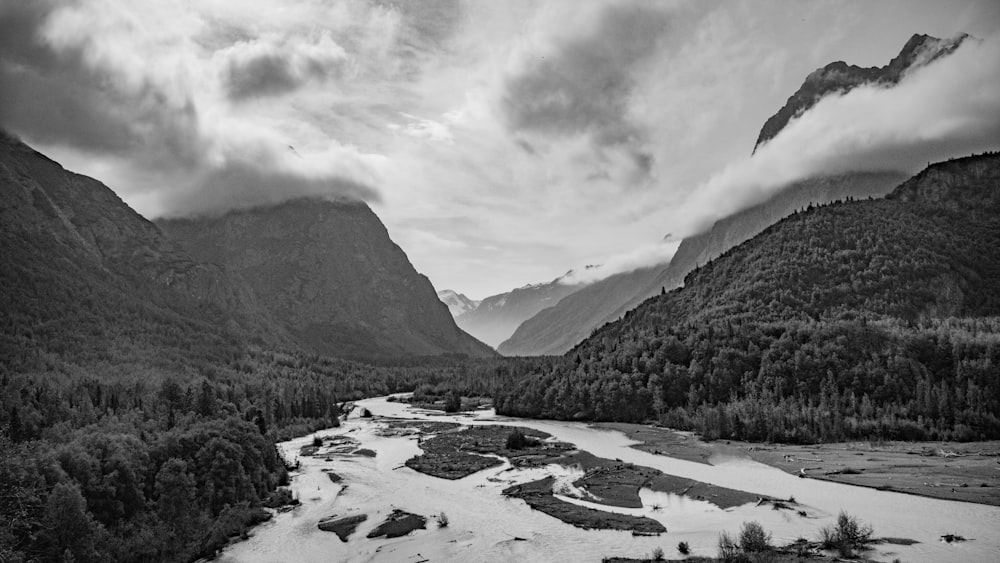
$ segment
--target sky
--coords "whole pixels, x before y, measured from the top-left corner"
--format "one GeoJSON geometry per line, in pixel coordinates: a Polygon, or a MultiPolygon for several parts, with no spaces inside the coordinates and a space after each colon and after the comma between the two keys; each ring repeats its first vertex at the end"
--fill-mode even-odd
{"type": "Polygon", "coordinates": [[[0,0],[0,125],[70,169],[100,179],[147,219],[212,214],[304,196],[361,199],[369,203],[417,269],[439,289],[454,289],[476,299],[577,271],[570,281],[583,282],[668,259],[680,240],[804,177],[850,170],[896,169],[914,173],[931,161],[1000,147],[1000,1],[884,1],[778,2],[515,0],[291,0],[260,2],[227,0],[0,0]],[[915,32],[946,38],[964,32],[975,36],[952,55],[910,73],[894,88],[862,88],[823,100],[751,156],[760,129],[813,70],[837,60],[861,66],[885,66],[915,32]]]}

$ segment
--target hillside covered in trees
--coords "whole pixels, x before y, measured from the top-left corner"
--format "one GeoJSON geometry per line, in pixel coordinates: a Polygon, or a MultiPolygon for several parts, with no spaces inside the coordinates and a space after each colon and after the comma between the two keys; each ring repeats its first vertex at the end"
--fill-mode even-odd
{"type": "Polygon", "coordinates": [[[716,437],[809,442],[850,438],[952,439],[965,440],[1000,437],[1000,237],[1000,154],[985,154],[933,165],[897,188],[884,200],[846,201],[800,211],[689,275],[684,287],[649,300],[617,322],[607,324],[566,355],[566,362],[511,384],[496,397],[498,412],[509,415],[566,419],[643,421],[651,418],[716,437]]]}
{"type": "Polygon", "coordinates": [[[485,361],[460,367],[457,357],[409,358],[404,365],[374,366],[316,355],[303,350],[220,266],[193,259],[98,181],[72,173],[0,131],[0,320],[0,561],[186,561],[212,553],[230,537],[268,514],[260,507],[289,500],[276,489],[288,479],[274,446],[274,442],[335,424],[345,400],[442,385],[487,395],[509,368],[485,361]]]}

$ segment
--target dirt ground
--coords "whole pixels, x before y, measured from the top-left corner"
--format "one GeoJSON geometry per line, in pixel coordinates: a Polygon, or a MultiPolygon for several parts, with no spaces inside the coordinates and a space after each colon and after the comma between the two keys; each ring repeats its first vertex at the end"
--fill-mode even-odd
{"type": "Polygon", "coordinates": [[[617,423],[602,423],[594,426],[621,431],[632,439],[642,442],[632,447],[653,453],[706,464],[713,455],[744,456],[794,474],[848,484],[920,495],[930,497],[1000,506],[1000,441],[959,443],[953,442],[856,442],[808,445],[787,445],[724,441],[704,442],[690,433],[644,425],[617,423]]]}
{"type": "Polygon", "coordinates": [[[739,443],[734,441],[730,444],[743,448],[752,459],[795,474],[803,474],[807,477],[950,500],[954,500],[1000,506],[1000,441],[964,443],[944,442],[859,442],[798,446],[739,443]]]}

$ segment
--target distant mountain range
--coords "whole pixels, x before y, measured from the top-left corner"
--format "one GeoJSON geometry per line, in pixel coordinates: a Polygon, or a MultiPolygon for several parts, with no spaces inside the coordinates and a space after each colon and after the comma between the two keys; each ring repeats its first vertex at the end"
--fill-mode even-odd
{"type": "Polygon", "coordinates": [[[511,336],[521,323],[545,309],[556,305],[560,300],[584,287],[584,284],[564,284],[567,274],[549,282],[528,285],[485,298],[474,308],[456,317],[458,326],[485,343],[495,347],[511,336]]]}
{"type": "Polygon", "coordinates": [[[0,183],[4,196],[0,202],[4,314],[10,321],[2,336],[3,351],[15,357],[27,350],[69,350],[74,358],[100,356],[102,348],[132,349],[138,356],[210,348],[213,341],[236,340],[339,357],[373,359],[450,354],[485,357],[496,353],[460,330],[426,278],[418,274],[366,204],[308,199],[209,218],[162,221],[157,226],[137,214],[101,182],[68,171],[6,133],[0,137],[0,183]]]}
{"type": "MultiPolygon", "coordinates": [[[[847,173],[831,177],[810,178],[788,186],[767,201],[718,221],[707,231],[684,239],[670,263],[613,276],[584,288],[522,323],[497,349],[501,354],[509,356],[553,355],[565,353],[605,323],[612,322],[647,299],[680,286],[688,273],[756,235],[780,219],[811,204],[820,205],[841,200],[884,196],[909,176],[901,171],[847,173]]],[[[764,123],[754,149],[777,135],[793,117],[800,115],[825,96],[846,91],[864,84],[892,85],[898,83],[907,71],[952,53],[968,36],[962,35],[943,40],[925,35],[914,35],[904,46],[900,54],[884,67],[862,68],[837,61],[814,71],[779,111],[764,123]]]]}
{"type": "Polygon", "coordinates": [[[454,318],[473,309],[479,305],[480,301],[470,299],[465,295],[449,289],[437,291],[437,297],[448,306],[449,311],[454,318]]]}

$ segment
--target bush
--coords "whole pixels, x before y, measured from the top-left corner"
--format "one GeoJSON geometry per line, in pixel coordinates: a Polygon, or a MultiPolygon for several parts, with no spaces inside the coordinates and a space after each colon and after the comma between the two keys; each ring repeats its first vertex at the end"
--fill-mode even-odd
{"type": "Polygon", "coordinates": [[[460,411],[462,405],[461,401],[461,397],[456,391],[450,391],[446,397],[445,402],[444,408],[445,412],[451,413],[460,411]]]}
{"type": "Polygon", "coordinates": [[[755,521],[751,521],[743,524],[739,534],[739,544],[742,549],[747,552],[763,552],[769,550],[771,547],[770,543],[771,535],[765,531],[761,525],[755,521]]]}
{"type": "Polygon", "coordinates": [[[659,547],[655,547],[651,554],[650,559],[654,561],[664,561],[664,553],[663,549],[659,547]]]}
{"type": "Polygon", "coordinates": [[[865,549],[872,541],[873,528],[869,525],[863,524],[855,517],[841,511],[838,516],[836,526],[826,526],[820,530],[819,542],[824,549],[837,550],[842,557],[852,557],[856,549],[865,549]]]}
{"type": "Polygon", "coordinates": [[[312,446],[317,448],[323,446],[323,442],[322,438],[318,436],[314,436],[312,442],[312,446]]]}
{"type": "Polygon", "coordinates": [[[298,505],[299,501],[294,495],[291,490],[285,487],[280,487],[270,493],[262,503],[262,505],[268,508],[277,508],[292,505],[298,505]]]}
{"type": "Polygon", "coordinates": [[[437,516],[438,528],[446,528],[449,524],[449,520],[447,516],[443,511],[437,516]]]}
{"type": "Polygon", "coordinates": [[[718,541],[718,559],[727,563],[734,563],[742,559],[738,543],[726,532],[724,531],[720,533],[718,541]]]}
{"type": "Polygon", "coordinates": [[[519,429],[515,427],[508,435],[506,441],[506,448],[509,449],[524,449],[523,448],[536,446],[540,443],[538,440],[527,436],[519,429]]]}
{"type": "Polygon", "coordinates": [[[684,541],[680,541],[677,547],[677,548],[679,552],[683,555],[688,555],[690,552],[690,548],[688,543],[684,541]]]}

